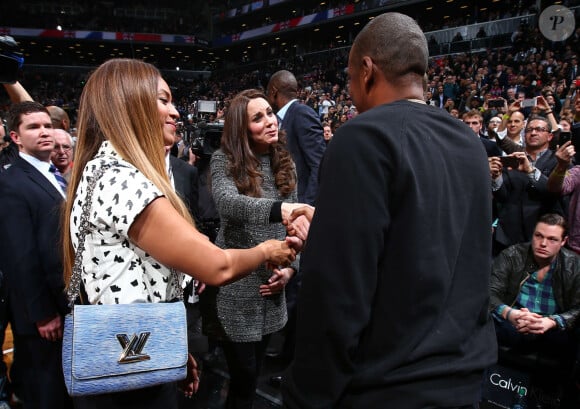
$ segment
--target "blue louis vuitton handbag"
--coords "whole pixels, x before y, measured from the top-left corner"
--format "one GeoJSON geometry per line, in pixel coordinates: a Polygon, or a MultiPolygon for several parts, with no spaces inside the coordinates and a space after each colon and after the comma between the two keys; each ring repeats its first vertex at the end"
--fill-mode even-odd
{"type": "Polygon", "coordinates": [[[95,184],[106,168],[102,168],[96,172],[89,184],[86,201],[83,205],[79,241],[68,292],[68,297],[72,312],[65,317],[62,357],[62,364],[65,382],[68,392],[71,396],[80,396],[111,393],[143,388],[186,379],[188,358],[186,313],[183,302],[165,303],[146,303],[103,305],[75,305],[81,290],[81,255],[84,249],[84,241],[87,230],[91,199],[95,184]]]}

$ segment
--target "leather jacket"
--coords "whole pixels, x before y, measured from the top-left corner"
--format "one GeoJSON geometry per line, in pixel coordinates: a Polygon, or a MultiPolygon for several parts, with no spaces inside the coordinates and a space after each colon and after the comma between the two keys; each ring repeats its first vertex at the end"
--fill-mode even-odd
{"type": "MultiPolygon", "coordinates": [[[[499,254],[493,262],[490,280],[490,311],[494,311],[499,305],[504,304],[509,306],[514,305],[521,287],[531,274],[540,268],[534,259],[530,243],[522,243],[511,246],[499,254]]],[[[563,318],[566,324],[565,330],[574,329],[580,316],[580,257],[575,253],[562,247],[557,257],[557,263],[552,276],[552,286],[555,299],[559,311],[558,315],[563,318]]]]}

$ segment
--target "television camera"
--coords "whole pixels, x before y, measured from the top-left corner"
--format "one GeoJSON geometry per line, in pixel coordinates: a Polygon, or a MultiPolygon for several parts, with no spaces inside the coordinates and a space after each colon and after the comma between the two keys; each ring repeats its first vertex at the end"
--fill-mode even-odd
{"type": "Polygon", "coordinates": [[[186,139],[191,148],[192,152],[199,157],[209,157],[220,147],[222,134],[224,125],[223,122],[214,122],[210,123],[204,122],[200,122],[190,126],[186,133],[186,139]]]}
{"type": "Polygon", "coordinates": [[[17,80],[19,71],[22,67],[24,62],[24,58],[15,40],[10,36],[0,36],[0,83],[15,83],[17,80]]]}

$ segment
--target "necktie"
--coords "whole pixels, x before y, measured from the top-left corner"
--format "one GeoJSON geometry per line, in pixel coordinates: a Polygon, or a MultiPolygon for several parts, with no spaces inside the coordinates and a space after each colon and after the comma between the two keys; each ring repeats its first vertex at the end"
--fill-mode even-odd
{"type": "Polygon", "coordinates": [[[67,184],[68,184],[66,180],[58,170],[53,164],[51,164],[49,170],[50,172],[54,174],[54,176],[58,183],[64,193],[66,193],[67,188],[67,184]]]}

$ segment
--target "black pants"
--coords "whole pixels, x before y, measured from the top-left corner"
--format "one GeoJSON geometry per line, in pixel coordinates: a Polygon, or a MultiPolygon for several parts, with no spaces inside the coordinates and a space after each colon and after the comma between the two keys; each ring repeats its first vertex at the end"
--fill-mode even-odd
{"type": "Polygon", "coordinates": [[[195,359],[200,370],[202,369],[203,361],[203,355],[208,352],[208,341],[207,337],[203,335],[201,330],[202,324],[201,311],[200,313],[199,303],[192,304],[185,301],[186,312],[187,316],[188,338],[188,351],[195,359]]]}
{"type": "Polygon", "coordinates": [[[265,352],[270,336],[268,335],[258,342],[220,342],[223,351],[227,362],[230,378],[229,389],[225,407],[227,409],[252,409],[257,382],[265,352]]]}
{"type": "Polygon", "coordinates": [[[72,407],[72,402],[66,390],[62,368],[62,342],[47,341],[39,336],[27,336],[14,333],[14,358],[10,373],[15,394],[23,401],[23,408],[28,409],[63,409],[72,407]]]}
{"type": "Polygon", "coordinates": [[[508,321],[498,317],[494,317],[494,322],[499,345],[510,347],[522,353],[529,353],[533,352],[556,359],[564,365],[571,368],[576,358],[577,351],[576,340],[574,334],[568,331],[551,330],[541,335],[529,334],[523,334],[517,331],[515,327],[508,321]]]}
{"type": "Polygon", "coordinates": [[[130,391],[107,394],[73,398],[74,406],[75,409],[178,409],[178,402],[177,398],[178,394],[177,388],[174,383],[170,383],[151,387],[130,391]]]}

